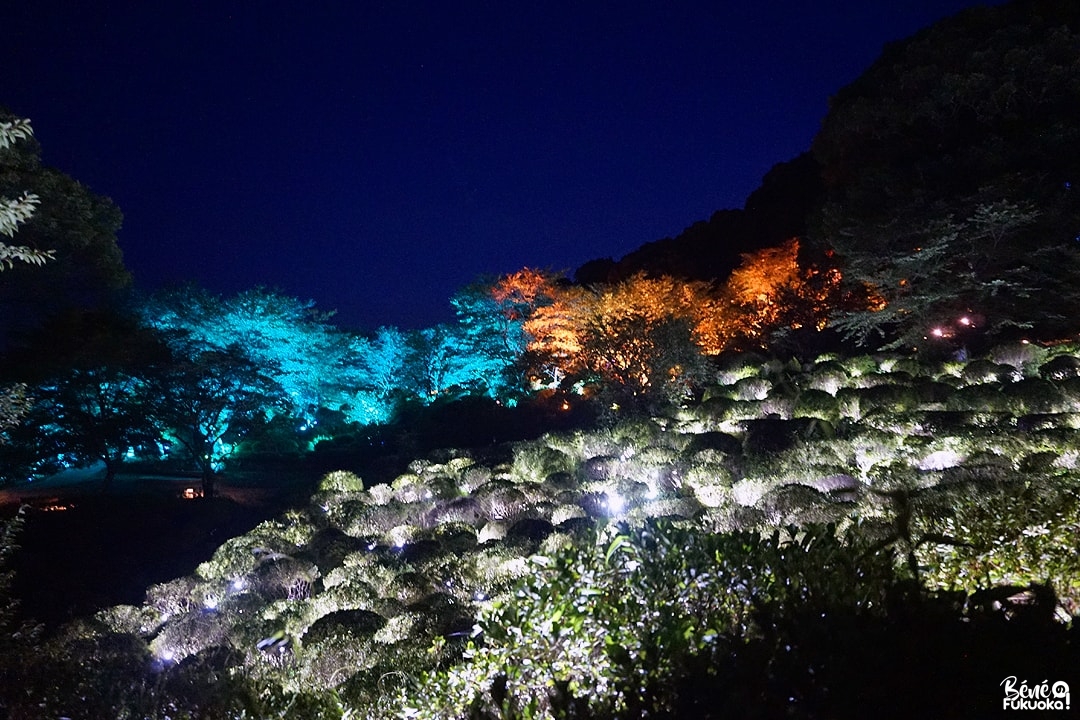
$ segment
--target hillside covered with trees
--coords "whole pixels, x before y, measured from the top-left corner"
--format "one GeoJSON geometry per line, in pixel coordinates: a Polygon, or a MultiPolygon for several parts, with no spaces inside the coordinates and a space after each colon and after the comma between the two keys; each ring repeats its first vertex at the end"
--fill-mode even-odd
{"type": "MultiPolygon", "coordinates": [[[[1077,430],[1080,426],[1080,159],[1080,7],[1063,0],[1017,0],[962,13],[891,46],[862,76],[835,96],[811,149],[770,171],[742,209],[725,210],[618,259],[597,259],[569,273],[532,268],[477,280],[450,298],[455,321],[422,329],[337,327],[332,313],[265,287],[222,298],[190,284],[146,295],[133,286],[116,243],[119,210],[63,174],[42,166],[29,121],[0,113],[0,309],[6,318],[0,362],[0,489],[18,490],[82,467],[109,494],[121,478],[196,477],[207,508],[224,485],[287,476],[301,501],[224,544],[181,577],[150,586],[144,602],[96,608],[70,623],[35,627],[31,602],[19,606],[10,574],[0,576],[0,717],[461,717],[861,717],[868,706],[896,708],[899,716],[981,717],[1000,704],[1004,676],[1080,684],[1075,617],[1080,608],[1077,430]]],[[[17,565],[19,533],[44,511],[27,507],[6,524],[0,543],[0,572],[17,565]]]]}

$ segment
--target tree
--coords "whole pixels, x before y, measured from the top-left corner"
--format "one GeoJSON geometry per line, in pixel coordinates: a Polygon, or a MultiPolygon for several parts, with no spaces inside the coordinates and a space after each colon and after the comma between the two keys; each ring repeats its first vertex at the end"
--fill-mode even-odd
{"type": "Polygon", "coordinates": [[[903,347],[915,348],[949,340],[961,334],[973,339],[975,329],[985,345],[1028,331],[1053,337],[1070,332],[1076,322],[1067,308],[1077,299],[1075,283],[1080,280],[1080,250],[1072,243],[1040,243],[1047,229],[1034,206],[1002,201],[977,206],[970,217],[960,220],[949,218],[897,223],[897,230],[904,232],[907,250],[897,241],[895,250],[887,254],[854,252],[848,263],[848,272],[866,285],[875,301],[864,307],[843,309],[836,319],[836,328],[861,345],[878,345],[887,349],[903,347]]]}
{"type": "Polygon", "coordinates": [[[827,327],[829,314],[846,302],[841,290],[841,274],[830,254],[824,253],[817,257],[809,256],[799,238],[792,238],[782,244],[743,255],[741,265],[732,272],[721,290],[705,300],[707,311],[702,313],[697,328],[698,341],[706,354],[715,355],[725,351],[770,348],[782,343],[791,345],[790,336],[800,333],[819,333],[827,327]]]}
{"type": "Polygon", "coordinates": [[[408,352],[404,374],[408,387],[412,388],[422,402],[429,403],[448,394],[468,394],[476,377],[467,367],[470,358],[463,357],[462,334],[457,327],[447,324],[442,324],[432,327],[410,332],[407,337],[408,352]]]}
{"type": "Polygon", "coordinates": [[[534,377],[542,384],[564,386],[582,381],[598,381],[629,397],[672,399],[700,380],[701,352],[694,337],[700,311],[708,294],[706,283],[681,281],[666,276],[651,278],[640,273],[620,283],[586,289],[578,286],[552,287],[552,301],[535,309],[523,325],[531,337],[528,348],[534,377]]]}
{"type": "Polygon", "coordinates": [[[845,263],[844,276],[853,291],[870,288],[884,303],[878,311],[841,312],[840,326],[859,342],[912,347],[935,342],[934,329],[971,313],[983,316],[987,343],[1021,329],[1047,339],[1074,332],[1080,324],[1059,309],[1075,297],[1080,271],[1075,250],[1080,200],[1073,188],[1080,172],[1080,59],[1075,50],[1080,38],[1080,6],[1057,0],[1029,0],[967,11],[889,47],[866,73],[835,96],[813,147],[827,185],[828,199],[813,232],[818,241],[834,248],[845,263]],[[1065,302],[1039,302],[1062,291],[1065,302]]]}
{"type": "MultiPolygon", "coordinates": [[[[40,200],[36,194],[23,192],[21,196],[12,199],[0,196],[0,233],[12,238],[20,225],[30,219],[40,200]]],[[[30,409],[31,403],[25,384],[19,383],[0,388],[0,433],[15,426],[30,409]]],[[[0,271],[13,267],[15,260],[39,266],[55,256],[53,252],[40,250],[23,245],[17,246],[0,242],[0,271]]],[[[33,137],[30,120],[15,118],[7,121],[0,121],[0,167],[3,163],[5,153],[15,142],[33,137]]],[[[0,434],[0,442],[4,442],[4,436],[0,434]]]]}
{"type": "Polygon", "coordinates": [[[649,278],[642,273],[594,294],[581,333],[582,359],[587,368],[604,380],[624,389],[632,396],[672,399],[679,394],[672,389],[692,387],[700,381],[697,371],[701,354],[693,335],[698,313],[708,292],[708,285],[700,282],[682,282],[670,277],[649,278]]]}
{"type": "MultiPolygon", "coordinates": [[[[18,227],[30,219],[41,198],[32,192],[23,192],[20,196],[13,198],[0,197],[0,234],[13,237],[18,227]]],[[[0,270],[13,267],[15,261],[39,265],[54,257],[54,253],[33,248],[24,245],[15,246],[0,242],[0,270]]],[[[29,120],[17,118],[0,122],[0,163],[5,152],[17,141],[29,139],[33,133],[29,120]]]]}
{"type": "Polygon", "coordinates": [[[418,395],[420,391],[410,388],[405,370],[410,353],[409,335],[395,327],[380,327],[370,337],[354,336],[350,338],[344,362],[344,369],[338,380],[340,387],[336,390],[345,401],[341,408],[348,420],[362,424],[385,423],[391,419],[398,405],[405,396],[413,393],[418,395]]]}
{"type": "Polygon", "coordinates": [[[143,302],[142,314],[148,323],[161,330],[183,331],[191,339],[208,348],[224,350],[234,345],[284,389],[290,413],[311,423],[319,406],[337,410],[349,400],[341,395],[343,385],[337,375],[343,371],[349,339],[329,324],[332,313],[318,312],[313,301],[301,301],[264,288],[255,288],[227,298],[213,295],[192,284],[160,292],[143,302]]]}
{"type": "Polygon", "coordinates": [[[286,402],[282,388],[265,373],[266,369],[252,361],[237,344],[219,350],[192,342],[184,343],[176,342],[175,360],[151,381],[157,398],[152,415],[163,435],[178,442],[201,472],[204,497],[214,495],[216,473],[237,442],[258,422],[267,420],[274,409],[283,407],[286,402]]]}
{"type": "MultiPolygon", "coordinates": [[[[451,299],[457,318],[457,329],[460,340],[460,356],[461,370],[467,377],[466,384],[472,391],[486,395],[494,399],[505,399],[524,388],[524,383],[515,373],[518,358],[525,352],[528,338],[523,328],[525,313],[525,301],[510,290],[505,280],[494,283],[478,281],[458,291],[451,299]]],[[[515,275],[532,272],[526,269],[515,275]]]]}
{"type": "Polygon", "coordinates": [[[583,324],[592,302],[592,294],[585,288],[578,286],[566,286],[558,290],[551,302],[537,307],[525,321],[523,327],[530,338],[524,359],[532,385],[536,388],[544,387],[557,388],[578,377],[586,368],[582,355],[582,342],[583,324]]]}
{"type": "Polygon", "coordinates": [[[41,166],[40,149],[26,122],[0,108],[0,134],[6,139],[0,145],[0,205],[0,226],[9,229],[18,226],[19,246],[5,245],[0,255],[4,268],[4,283],[0,284],[0,314],[6,319],[0,330],[0,347],[16,332],[32,329],[42,323],[45,318],[71,307],[94,307],[104,305],[130,282],[116,238],[123,217],[115,205],[59,171],[41,166]]]}
{"type": "Polygon", "coordinates": [[[156,332],[139,324],[134,317],[106,311],[73,311],[51,321],[19,354],[29,376],[35,378],[33,386],[34,402],[29,418],[36,429],[34,441],[50,457],[64,457],[66,463],[79,466],[98,461],[103,462],[106,472],[104,484],[108,490],[128,450],[155,443],[159,436],[152,419],[149,375],[168,361],[169,353],[165,344],[156,332]]]}

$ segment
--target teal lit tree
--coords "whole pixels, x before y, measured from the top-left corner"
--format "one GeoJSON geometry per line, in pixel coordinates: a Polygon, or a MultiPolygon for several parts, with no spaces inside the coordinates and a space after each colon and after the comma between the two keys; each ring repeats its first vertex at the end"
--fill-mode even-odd
{"type": "Polygon", "coordinates": [[[528,338],[523,328],[526,313],[509,299],[496,297],[491,282],[477,282],[461,290],[451,299],[457,318],[457,356],[467,387],[496,399],[508,399],[520,391],[525,383],[514,371],[520,358],[526,350],[528,338]]]}
{"type": "Polygon", "coordinates": [[[340,409],[347,401],[339,374],[343,372],[347,360],[349,338],[329,324],[330,314],[318,312],[312,301],[303,301],[260,288],[250,290],[229,298],[216,296],[194,286],[187,286],[157,294],[145,303],[143,314],[149,324],[163,330],[182,331],[193,341],[208,349],[223,351],[233,346],[274,380],[285,392],[287,410],[307,424],[312,422],[317,408],[340,409]]]}
{"type": "Polygon", "coordinates": [[[348,421],[366,425],[390,422],[399,403],[410,396],[419,396],[419,391],[408,386],[408,374],[404,372],[410,357],[409,334],[394,327],[383,326],[369,336],[350,336],[341,371],[336,377],[337,385],[334,389],[336,396],[342,399],[341,409],[348,421]]]}
{"type": "Polygon", "coordinates": [[[409,333],[406,375],[409,389],[423,402],[430,402],[440,398],[466,394],[474,376],[467,371],[468,358],[463,351],[462,334],[455,325],[441,324],[431,328],[427,328],[409,333]]]}
{"type": "Polygon", "coordinates": [[[287,401],[283,388],[265,372],[266,368],[252,361],[238,344],[223,349],[209,348],[200,344],[175,342],[175,360],[154,379],[153,389],[156,400],[152,415],[162,434],[178,443],[201,473],[204,497],[214,496],[216,475],[239,441],[283,407],[287,401]]]}

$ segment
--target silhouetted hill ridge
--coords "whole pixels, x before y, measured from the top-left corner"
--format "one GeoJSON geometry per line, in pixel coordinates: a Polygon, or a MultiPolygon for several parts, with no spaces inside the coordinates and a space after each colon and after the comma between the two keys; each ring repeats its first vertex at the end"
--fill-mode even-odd
{"type": "Polygon", "coordinates": [[[724,280],[740,263],[742,255],[775,245],[789,238],[804,235],[807,229],[807,219],[817,209],[825,193],[818,162],[807,152],[789,161],[778,163],[764,176],[761,186],[750,194],[743,208],[719,210],[707,220],[695,222],[676,236],[647,243],[619,260],[599,259],[586,262],[575,272],[575,281],[582,285],[617,282],[642,271],[650,276],[669,275],[686,279],[707,281],[724,280]]]}

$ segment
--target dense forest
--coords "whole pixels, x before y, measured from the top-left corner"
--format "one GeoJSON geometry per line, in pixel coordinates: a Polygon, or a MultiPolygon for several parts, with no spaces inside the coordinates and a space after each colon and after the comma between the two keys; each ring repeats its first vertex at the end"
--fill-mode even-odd
{"type": "Polygon", "coordinates": [[[20,541],[46,509],[26,505],[3,526],[0,550],[0,717],[441,717],[860,717],[870,705],[901,716],[982,717],[1000,705],[1006,676],[1079,685],[1074,617],[1080,609],[1076,548],[1080,540],[1080,313],[1080,7],[1064,0],[1016,0],[1000,7],[969,10],[893,45],[858,79],[837,93],[808,152],[776,165],[744,203],[617,259],[596,259],[570,273],[534,268],[478,279],[449,298],[456,321],[422,329],[337,327],[332,312],[265,287],[222,298],[191,284],[145,294],[124,267],[117,237],[121,212],[109,201],[42,163],[30,121],[0,111],[0,351],[0,489],[13,492],[82,469],[108,503],[145,477],[189,478],[208,509],[225,486],[289,477],[290,505],[146,590],[144,601],[80,609],[80,617],[38,625],[15,577],[20,541]]]}

